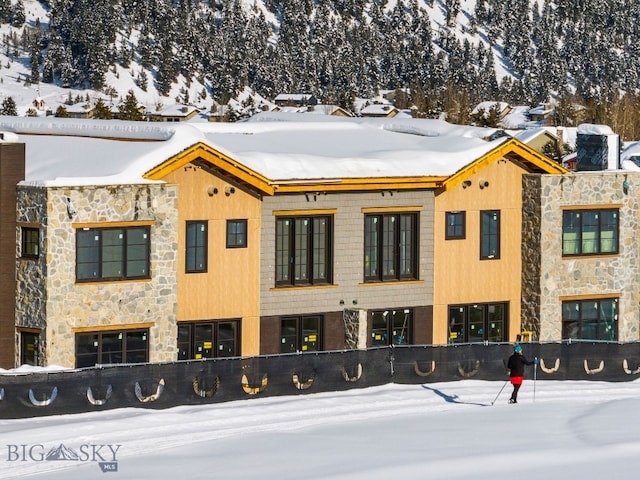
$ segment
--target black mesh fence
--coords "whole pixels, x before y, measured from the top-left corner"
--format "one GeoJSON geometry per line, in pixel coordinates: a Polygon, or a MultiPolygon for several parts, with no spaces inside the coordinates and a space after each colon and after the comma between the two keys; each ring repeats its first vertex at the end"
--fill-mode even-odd
{"type": "MultiPolygon", "coordinates": [[[[391,383],[414,384],[455,381],[464,379],[485,380],[507,380],[506,362],[513,350],[510,344],[464,344],[445,346],[406,346],[332,352],[321,352],[241,358],[196,360],[162,364],[115,365],[75,370],[0,375],[0,418],[16,418],[74,413],[128,407],[161,409],[181,405],[209,404],[267,396],[300,395],[367,387],[391,383]]],[[[582,343],[523,343],[523,355],[528,358],[538,357],[537,378],[543,380],[593,380],[614,382],[634,380],[640,376],[640,344],[582,343]]],[[[530,379],[534,375],[532,366],[526,374],[530,379]]]]}

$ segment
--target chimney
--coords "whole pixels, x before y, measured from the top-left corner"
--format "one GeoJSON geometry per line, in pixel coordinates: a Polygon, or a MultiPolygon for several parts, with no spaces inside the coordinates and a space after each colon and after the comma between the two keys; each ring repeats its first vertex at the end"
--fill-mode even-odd
{"type": "Polygon", "coordinates": [[[16,219],[17,199],[17,184],[25,178],[25,143],[17,143],[17,135],[7,132],[0,134],[0,276],[0,332],[0,368],[14,368],[16,364],[16,335],[15,320],[16,298],[16,239],[17,223],[16,219]]]}
{"type": "Polygon", "coordinates": [[[620,166],[620,142],[619,135],[614,134],[610,127],[604,125],[580,124],[577,130],[577,171],[588,171],[617,170],[620,166]]]}

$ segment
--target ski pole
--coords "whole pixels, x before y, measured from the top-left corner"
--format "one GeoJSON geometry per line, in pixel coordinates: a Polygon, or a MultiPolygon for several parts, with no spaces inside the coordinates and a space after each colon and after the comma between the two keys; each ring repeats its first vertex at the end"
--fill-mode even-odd
{"type": "Polygon", "coordinates": [[[492,407],[498,399],[498,398],[506,386],[509,381],[510,380],[506,380],[499,392],[495,399],[491,403],[492,407]]]}
{"type": "Polygon", "coordinates": [[[536,356],[534,359],[534,375],[533,394],[533,403],[535,403],[536,391],[537,368],[538,364],[538,359],[536,356]]]}

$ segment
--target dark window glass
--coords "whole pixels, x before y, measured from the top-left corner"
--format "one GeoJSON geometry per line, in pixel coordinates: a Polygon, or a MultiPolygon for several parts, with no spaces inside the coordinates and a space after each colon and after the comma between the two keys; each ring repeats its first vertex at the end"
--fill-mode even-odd
{"type": "Polygon", "coordinates": [[[318,351],[322,349],[322,316],[314,315],[287,317],[281,319],[281,353],[288,353],[314,351],[318,351]]]}
{"type": "Polygon", "coordinates": [[[240,356],[241,352],[240,339],[240,322],[237,320],[223,320],[219,321],[181,322],[178,326],[178,360],[230,357],[240,356]]]}
{"type": "Polygon", "coordinates": [[[445,239],[449,240],[456,239],[464,239],[466,236],[466,212],[462,211],[455,212],[446,212],[445,216],[446,220],[445,233],[445,239]]]}
{"type": "Polygon", "coordinates": [[[484,304],[454,305],[449,307],[448,319],[449,329],[449,343],[496,342],[503,342],[508,341],[508,334],[507,330],[508,322],[508,303],[486,303],[484,304]]]}
{"type": "Polygon", "coordinates": [[[21,365],[29,365],[38,366],[38,354],[39,334],[30,332],[20,332],[20,347],[21,365]]]}
{"type": "Polygon", "coordinates": [[[226,244],[227,248],[247,248],[247,219],[241,219],[239,220],[227,220],[227,237],[226,244]]]}
{"type": "Polygon", "coordinates": [[[207,248],[208,242],[207,221],[188,221],[186,224],[186,273],[201,273],[207,271],[207,248]]]}
{"type": "Polygon", "coordinates": [[[365,215],[364,232],[364,278],[366,282],[375,282],[417,279],[418,249],[418,217],[416,213],[404,214],[365,215]]]}
{"type": "Polygon", "coordinates": [[[83,333],[76,335],[76,367],[80,368],[93,366],[99,364],[140,363],[148,362],[149,355],[148,340],[148,329],[134,330],[83,333]]]}
{"type": "Polygon", "coordinates": [[[605,299],[566,301],[562,303],[562,339],[596,340],[605,341],[617,341],[618,337],[618,299],[605,299]]]}
{"type": "Polygon", "coordinates": [[[403,345],[412,343],[413,313],[413,309],[402,309],[394,310],[389,310],[371,311],[372,330],[371,339],[371,346],[403,345]]]}
{"type": "Polygon", "coordinates": [[[317,216],[315,217],[293,217],[276,219],[276,286],[283,286],[329,284],[332,280],[331,274],[332,248],[332,216],[317,216]]]}
{"type": "Polygon", "coordinates": [[[149,227],[132,227],[128,228],[88,229],[77,230],[76,238],[76,277],[78,281],[118,280],[140,278],[150,278],[149,267],[150,244],[149,227]]]}
{"type": "Polygon", "coordinates": [[[33,258],[37,258],[39,255],[39,228],[34,228],[22,227],[21,230],[22,235],[21,254],[22,257],[33,258]]]}
{"type": "Polygon", "coordinates": [[[481,259],[500,259],[500,211],[482,211],[480,214],[480,245],[481,249],[480,254],[481,259]]]}
{"type": "Polygon", "coordinates": [[[618,209],[603,209],[601,210],[568,210],[563,212],[563,229],[562,248],[563,256],[605,254],[617,254],[618,250],[619,213],[618,209]]]}

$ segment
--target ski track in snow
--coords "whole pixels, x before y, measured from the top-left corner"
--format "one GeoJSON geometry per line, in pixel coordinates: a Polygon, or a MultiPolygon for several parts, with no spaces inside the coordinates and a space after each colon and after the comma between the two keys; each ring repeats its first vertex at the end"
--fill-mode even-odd
{"type": "MultiPolygon", "coordinates": [[[[311,428],[399,416],[433,416],[434,423],[450,414],[471,413],[480,408],[503,408],[512,416],[520,406],[506,406],[511,388],[508,384],[493,407],[492,403],[503,382],[465,381],[418,385],[390,385],[338,392],[331,392],[282,397],[268,397],[199,406],[184,406],[163,410],[129,408],[82,414],[0,421],[0,442],[8,444],[76,446],[80,444],[119,444],[123,446],[118,453],[118,460],[139,457],[160,451],[251,434],[274,432],[289,432],[311,428]],[[65,435],[61,438],[59,425],[65,424],[65,435]],[[125,420],[126,430],[121,429],[125,420]]],[[[580,402],[576,411],[593,415],[605,415],[619,407],[618,403],[640,397],[640,383],[572,382],[538,381],[536,385],[536,402],[543,408],[558,402],[564,402],[576,397],[569,384],[580,383],[580,402]],[[603,397],[615,399],[611,405],[602,402],[603,397]]],[[[11,479],[78,467],[74,462],[6,462],[0,473],[0,479],[11,479]]],[[[564,436],[577,437],[590,447],[598,443],[599,436],[579,417],[560,419],[559,440],[564,436]]],[[[519,397],[520,403],[533,408],[533,381],[525,381],[519,397]]],[[[480,464],[488,469],[504,453],[491,453],[471,462],[478,469],[480,464]]],[[[441,472],[444,476],[451,468],[451,461],[432,458],[429,464],[433,472],[441,472]]],[[[610,443],[619,441],[614,430],[611,434],[605,433],[605,440],[610,443]]],[[[564,464],[567,459],[563,457],[557,463],[564,464]]]]}

